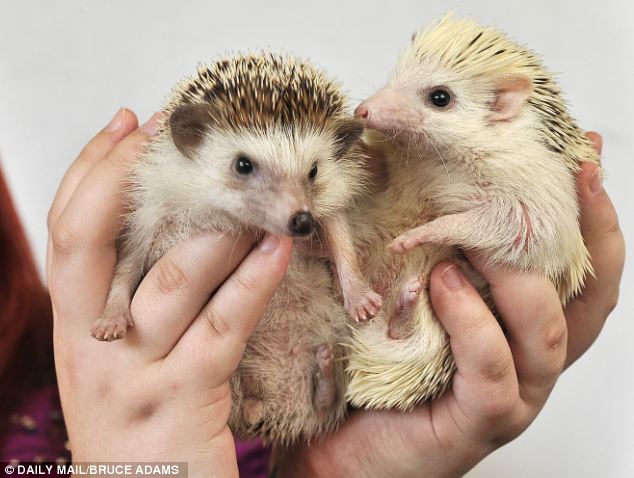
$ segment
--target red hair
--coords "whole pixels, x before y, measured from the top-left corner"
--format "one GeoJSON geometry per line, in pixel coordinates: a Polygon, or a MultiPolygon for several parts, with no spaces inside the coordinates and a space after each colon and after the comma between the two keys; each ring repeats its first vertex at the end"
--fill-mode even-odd
{"type": "Polygon", "coordinates": [[[0,168],[0,363],[0,423],[5,422],[6,418],[30,390],[55,381],[54,372],[52,342],[52,315],[49,297],[40,277],[24,231],[18,217],[6,182],[0,168]]]}

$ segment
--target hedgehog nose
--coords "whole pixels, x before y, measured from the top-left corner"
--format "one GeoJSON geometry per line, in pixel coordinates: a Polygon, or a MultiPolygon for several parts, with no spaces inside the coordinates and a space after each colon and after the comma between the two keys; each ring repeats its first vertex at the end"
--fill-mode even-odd
{"type": "Polygon", "coordinates": [[[309,235],[313,232],[314,228],[314,221],[312,215],[308,212],[301,211],[296,213],[290,218],[289,222],[288,227],[290,231],[293,235],[301,236],[305,236],[309,235]]]}
{"type": "Polygon", "coordinates": [[[369,110],[367,106],[366,107],[364,103],[362,103],[355,109],[354,114],[356,118],[364,119],[368,119],[369,115],[369,110]]]}

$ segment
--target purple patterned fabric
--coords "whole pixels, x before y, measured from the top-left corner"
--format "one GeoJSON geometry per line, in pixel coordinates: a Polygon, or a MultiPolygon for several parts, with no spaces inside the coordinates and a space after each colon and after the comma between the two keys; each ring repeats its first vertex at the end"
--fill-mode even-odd
{"type": "Polygon", "coordinates": [[[66,446],[67,440],[56,386],[52,385],[32,392],[25,400],[20,408],[9,417],[9,423],[2,426],[5,431],[5,436],[0,437],[0,461],[7,462],[51,462],[66,463],[70,461],[70,453],[66,446]]]}
{"type": "Polygon", "coordinates": [[[249,442],[236,440],[236,452],[240,478],[267,478],[268,466],[270,455],[270,450],[264,447],[260,441],[253,441],[249,442]]]}
{"type": "MultiPolygon", "coordinates": [[[[15,465],[22,463],[31,463],[54,462],[61,464],[70,462],[71,457],[68,447],[65,429],[56,386],[51,386],[32,392],[17,411],[9,417],[9,423],[0,427],[6,433],[0,437],[0,462],[10,462],[15,465]]],[[[259,441],[251,442],[236,441],[236,453],[241,478],[266,478],[270,453],[259,441]]]]}

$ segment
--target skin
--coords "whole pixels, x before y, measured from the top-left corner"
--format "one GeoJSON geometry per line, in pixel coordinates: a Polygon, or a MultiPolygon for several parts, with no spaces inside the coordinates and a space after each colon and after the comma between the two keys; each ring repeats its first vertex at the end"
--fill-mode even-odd
{"type": "MultiPolygon", "coordinates": [[[[74,461],[188,461],[189,476],[238,476],[233,438],[226,424],[231,404],[228,380],[242,356],[245,343],[282,278],[289,261],[291,245],[288,239],[267,237],[262,246],[252,246],[252,237],[237,239],[209,234],[197,236],[176,246],[151,269],[133,298],[132,309],[135,324],[124,341],[97,343],[88,332],[92,321],[102,313],[116,260],[115,243],[126,207],[122,188],[135,156],[154,132],[155,117],[138,130],[135,114],[122,109],[108,126],[87,145],[65,175],[49,213],[49,239],[47,273],[54,309],[54,343],[59,387],[74,461]]],[[[477,256],[472,263],[486,276],[510,337],[505,337],[500,327],[457,267],[443,262],[434,269],[430,283],[434,309],[449,332],[458,370],[451,390],[440,399],[407,414],[358,411],[336,433],[314,446],[280,454],[278,476],[422,476],[456,476],[465,472],[492,451],[520,434],[538,414],[562,369],[572,363],[592,344],[617,300],[625,248],[614,208],[589,164],[578,176],[583,232],[594,261],[597,278],[589,280],[582,295],[562,311],[554,287],[542,279],[523,273],[483,268],[477,256]]],[[[600,136],[593,136],[600,150],[600,136]]]]}

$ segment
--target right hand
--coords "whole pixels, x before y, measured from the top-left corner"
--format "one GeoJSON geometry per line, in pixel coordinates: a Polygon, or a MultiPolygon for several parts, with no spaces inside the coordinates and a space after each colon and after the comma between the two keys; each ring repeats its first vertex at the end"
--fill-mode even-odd
{"type": "Polygon", "coordinates": [[[49,213],[49,239],[47,273],[54,310],[54,345],[59,389],[74,462],[119,461],[189,462],[189,476],[238,476],[233,438],[227,426],[231,403],[229,379],[241,359],[245,345],[285,273],[290,258],[291,240],[269,236],[252,250],[252,236],[240,239],[206,232],[176,245],[149,271],[134,296],[131,308],[135,324],[123,341],[99,343],[89,335],[90,325],[103,311],[117,256],[115,245],[127,207],[122,185],[130,173],[134,160],[157,129],[158,115],[139,128],[134,113],[122,109],[108,126],[87,145],[65,175],[49,213]]]}
{"type": "MultiPolygon", "coordinates": [[[[552,283],[539,275],[486,265],[479,257],[469,256],[472,263],[486,278],[504,325],[503,329],[477,292],[457,266],[445,262],[436,266],[430,279],[430,295],[435,312],[448,332],[457,369],[450,389],[438,399],[426,403],[407,413],[393,411],[354,410],[350,417],[336,432],[319,442],[279,452],[278,477],[460,477],[487,455],[521,434],[535,418],[546,401],[561,372],[588,349],[600,332],[607,317],[616,304],[624,261],[624,242],[616,212],[597,175],[597,166],[585,163],[576,180],[581,208],[581,230],[591,256],[596,277],[588,277],[582,294],[562,309],[558,293],[552,283]]],[[[600,136],[589,134],[597,150],[601,149],[600,136]]]]}

